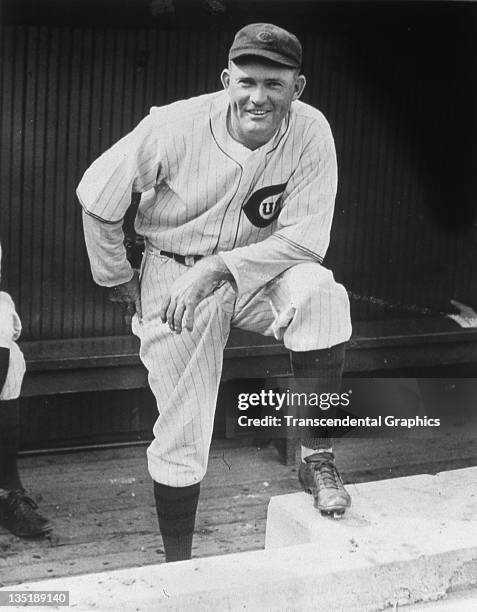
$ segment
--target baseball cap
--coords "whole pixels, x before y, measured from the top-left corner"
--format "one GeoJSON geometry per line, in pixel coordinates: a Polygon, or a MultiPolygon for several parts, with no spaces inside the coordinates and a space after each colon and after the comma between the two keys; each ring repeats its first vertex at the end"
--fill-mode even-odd
{"type": "Polygon", "coordinates": [[[262,57],[274,62],[293,68],[300,68],[302,60],[302,47],[297,37],[284,29],[269,23],[254,23],[246,26],[237,32],[229,52],[229,60],[234,60],[244,56],[255,56],[262,57]]]}

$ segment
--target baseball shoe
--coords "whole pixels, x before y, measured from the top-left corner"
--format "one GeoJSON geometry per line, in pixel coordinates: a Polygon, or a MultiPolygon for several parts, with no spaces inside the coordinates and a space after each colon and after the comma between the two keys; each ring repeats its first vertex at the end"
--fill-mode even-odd
{"type": "Polygon", "coordinates": [[[16,536],[23,537],[35,537],[42,536],[49,532],[51,528],[48,519],[42,516],[36,511],[38,507],[35,501],[26,495],[25,490],[21,488],[9,491],[5,497],[0,497],[0,524],[16,536]]]}
{"type": "Polygon", "coordinates": [[[301,484],[306,492],[313,495],[314,501],[314,505],[322,514],[336,518],[342,517],[345,511],[351,504],[351,498],[345,489],[340,475],[335,465],[333,452],[317,452],[305,458],[299,468],[298,477],[301,484]]]}

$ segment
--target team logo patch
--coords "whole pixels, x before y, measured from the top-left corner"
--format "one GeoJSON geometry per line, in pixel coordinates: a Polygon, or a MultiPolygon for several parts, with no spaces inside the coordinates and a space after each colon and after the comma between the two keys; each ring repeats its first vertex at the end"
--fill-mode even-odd
{"type": "Polygon", "coordinates": [[[281,208],[280,198],[275,196],[280,196],[285,189],[286,183],[275,185],[262,188],[253,193],[244,205],[243,209],[248,219],[254,226],[262,228],[271,224],[279,215],[281,208]]]}
{"type": "Polygon", "coordinates": [[[272,34],[270,32],[266,31],[260,31],[257,35],[258,39],[263,42],[268,43],[272,42],[274,38],[272,34]]]}

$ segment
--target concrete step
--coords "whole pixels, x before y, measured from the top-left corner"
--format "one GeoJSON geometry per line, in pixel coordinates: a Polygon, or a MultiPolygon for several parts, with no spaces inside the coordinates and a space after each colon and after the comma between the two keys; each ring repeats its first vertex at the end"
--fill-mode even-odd
{"type": "Polygon", "coordinates": [[[342,519],[332,519],[322,516],[313,506],[312,496],[299,493],[272,497],[268,510],[265,548],[273,548],[314,542],[320,549],[347,550],[351,539],[354,543],[351,548],[372,547],[377,551],[406,550],[417,552],[422,542],[422,552],[426,553],[426,546],[442,540],[453,543],[447,534],[451,531],[460,534],[459,540],[465,542],[477,525],[477,467],[441,472],[435,475],[425,474],[345,486],[352,498],[352,505],[342,519]]]}
{"type": "Polygon", "coordinates": [[[321,517],[312,507],[311,498],[303,493],[276,497],[270,502],[266,550],[199,559],[173,564],[149,566],[25,584],[17,588],[28,589],[70,590],[70,606],[77,610],[114,610],[144,612],[154,610],[208,612],[230,610],[301,612],[307,610],[338,612],[383,610],[438,600],[451,601],[460,591],[477,588],[477,467],[429,476],[425,475],[349,486],[353,499],[353,507],[341,521],[321,517]]]}

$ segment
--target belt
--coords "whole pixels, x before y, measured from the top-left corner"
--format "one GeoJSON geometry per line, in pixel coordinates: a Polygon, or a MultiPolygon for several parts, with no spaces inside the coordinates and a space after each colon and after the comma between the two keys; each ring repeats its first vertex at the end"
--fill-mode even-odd
{"type": "Polygon", "coordinates": [[[192,266],[198,261],[203,258],[203,255],[185,255],[187,256],[182,255],[161,250],[160,254],[174,260],[180,264],[188,266],[192,266]]]}

